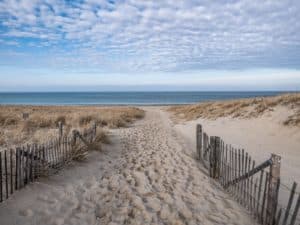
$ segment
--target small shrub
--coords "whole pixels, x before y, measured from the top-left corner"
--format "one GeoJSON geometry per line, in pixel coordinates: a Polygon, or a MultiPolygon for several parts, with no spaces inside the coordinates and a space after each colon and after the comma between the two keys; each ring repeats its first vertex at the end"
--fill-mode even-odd
{"type": "Polygon", "coordinates": [[[4,116],[0,114],[0,124],[2,127],[5,123],[5,117],[4,116]]]}
{"type": "Polygon", "coordinates": [[[5,144],[5,140],[4,135],[1,131],[0,133],[0,146],[5,144]]]}
{"type": "Polygon", "coordinates": [[[138,109],[135,114],[134,116],[136,119],[140,119],[144,118],[145,114],[146,113],[142,110],[138,109]]]}
{"type": "Polygon", "coordinates": [[[104,131],[100,130],[102,131],[97,131],[97,134],[95,138],[95,142],[99,143],[110,144],[110,141],[107,135],[104,131]]]}
{"type": "Polygon", "coordinates": [[[108,126],[111,128],[115,128],[126,127],[127,124],[123,119],[119,118],[115,118],[108,121],[108,126]]]}
{"type": "Polygon", "coordinates": [[[53,123],[51,119],[37,117],[32,119],[31,119],[24,122],[22,129],[22,131],[28,132],[36,130],[38,128],[49,128],[53,127],[53,123]]]}
{"type": "Polygon", "coordinates": [[[88,150],[91,151],[101,151],[102,149],[102,144],[110,144],[110,141],[108,137],[104,131],[100,130],[99,132],[98,130],[94,141],[90,144],[89,143],[88,150]]]}
{"type": "Polygon", "coordinates": [[[42,128],[49,128],[53,126],[53,123],[51,119],[43,118],[41,118],[41,119],[37,121],[37,127],[42,128]]]}
{"type": "Polygon", "coordinates": [[[7,126],[13,125],[17,125],[19,121],[17,118],[11,117],[7,117],[5,120],[4,125],[7,126]]]}
{"type": "Polygon", "coordinates": [[[86,158],[88,153],[87,146],[85,146],[77,144],[77,145],[72,146],[71,152],[70,156],[71,155],[72,160],[77,161],[84,161],[86,158]]]}
{"type": "Polygon", "coordinates": [[[108,125],[107,121],[102,119],[103,118],[97,118],[95,121],[98,126],[107,126],[108,125]]]}
{"type": "Polygon", "coordinates": [[[288,117],[283,123],[285,126],[299,126],[300,124],[300,112],[297,113],[288,117]]]}

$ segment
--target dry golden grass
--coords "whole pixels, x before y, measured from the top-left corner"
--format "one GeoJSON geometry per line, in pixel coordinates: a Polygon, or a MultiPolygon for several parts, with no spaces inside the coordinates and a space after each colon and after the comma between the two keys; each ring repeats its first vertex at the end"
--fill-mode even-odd
{"type": "Polygon", "coordinates": [[[101,152],[102,150],[102,144],[110,144],[110,141],[106,133],[106,132],[101,129],[97,129],[97,133],[95,138],[92,143],[90,143],[87,145],[82,142],[77,142],[77,144],[72,146],[70,156],[71,154],[71,158],[69,160],[70,162],[74,160],[75,161],[84,161],[87,157],[89,151],[97,151],[101,152]]]}
{"type": "Polygon", "coordinates": [[[58,123],[60,122],[64,124],[64,134],[67,136],[72,129],[78,129],[80,130],[91,126],[92,123],[96,122],[99,127],[106,127],[113,128],[124,127],[134,121],[143,117],[144,115],[144,111],[140,109],[132,107],[107,107],[85,106],[0,106],[0,147],[10,147],[13,145],[17,145],[35,142],[40,143],[58,135],[58,123]],[[29,113],[29,119],[23,119],[23,113],[29,113]]]}
{"type": "Polygon", "coordinates": [[[225,101],[211,102],[207,102],[193,105],[179,106],[175,106],[168,108],[168,111],[172,112],[176,117],[181,119],[188,120],[193,120],[199,118],[204,118],[215,119],[221,117],[246,118],[252,118],[257,117],[268,111],[273,111],[275,107],[279,106],[283,106],[288,107],[294,113],[284,121],[284,125],[300,126],[300,93],[294,93],[292,94],[287,94],[271,97],[261,97],[246,99],[231,100],[225,101]]]}

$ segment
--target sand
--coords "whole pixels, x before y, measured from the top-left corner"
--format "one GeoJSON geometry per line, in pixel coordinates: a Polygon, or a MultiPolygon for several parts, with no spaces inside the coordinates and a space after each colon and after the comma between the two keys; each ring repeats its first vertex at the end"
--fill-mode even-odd
{"type": "MultiPolygon", "coordinates": [[[[214,224],[256,224],[248,213],[240,206],[213,181],[203,171],[200,165],[191,154],[194,150],[182,136],[175,131],[167,113],[156,107],[147,107],[145,119],[135,122],[131,127],[112,130],[111,135],[113,144],[105,147],[102,153],[94,152],[90,154],[87,161],[83,163],[77,163],[47,179],[42,179],[36,183],[29,185],[0,206],[1,225],[20,224],[51,224],[55,225],[70,224],[90,225],[95,224],[201,224],[209,225],[214,224]]],[[[194,130],[191,125],[190,135],[194,137],[194,130]]]]}
{"type": "MultiPolygon", "coordinates": [[[[282,157],[281,164],[281,175],[282,191],[286,192],[285,194],[288,198],[289,191],[283,186],[285,185],[291,187],[293,181],[300,182],[300,126],[284,126],[283,122],[291,112],[290,108],[279,106],[273,110],[256,118],[239,118],[223,117],[215,119],[199,119],[186,122],[180,122],[174,126],[176,131],[186,140],[189,147],[192,151],[187,154],[193,155],[196,143],[195,138],[195,134],[196,124],[202,124],[204,131],[213,136],[220,136],[226,144],[231,144],[237,148],[244,149],[255,159],[257,164],[262,162],[269,158],[272,152],[282,157]]],[[[300,187],[298,187],[298,191],[300,191],[300,187]]]]}
{"type": "Polygon", "coordinates": [[[289,114],[289,110],[284,107],[277,107],[272,111],[257,118],[243,119],[227,117],[222,117],[215,120],[205,119],[199,119],[186,122],[180,122],[175,125],[175,129],[179,132],[188,143],[190,149],[196,149],[196,140],[195,135],[196,124],[202,124],[204,131],[213,136],[219,136],[223,139],[225,143],[230,144],[238,148],[245,149],[256,161],[258,163],[265,161],[273,153],[280,155],[282,157],[281,164],[281,174],[285,182],[291,183],[293,181],[300,182],[300,127],[286,126],[282,125],[282,121],[286,114],[289,114]]]}

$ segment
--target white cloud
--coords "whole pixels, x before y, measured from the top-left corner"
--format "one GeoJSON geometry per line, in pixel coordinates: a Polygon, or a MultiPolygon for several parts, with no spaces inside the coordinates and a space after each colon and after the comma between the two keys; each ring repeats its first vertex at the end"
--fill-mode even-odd
{"type": "Polygon", "coordinates": [[[68,3],[57,0],[5,0],[0,3],[0,16],[3,25],[8,30],[2,33],[1,37],[18,38],[27,37],[36,38],[48,44],[36,44],[40,46],[49,46],[52,54],[47,56],[53,65],[75,67],[80,63],[81,67],[92,64],[110,71],[174,71],[192,69],[220,68],[244,66],[255,67],[268,67],[277,66],[278,61],[289,67],[298,67],[295,57],[300,57],[300,1],[290,0],[285,1],[275,0],[262,1],[258,0],[247,0],[222,2],[210,1],[178,0],[175,5],[173,0],[155,0],[143,1],[137,0],[117,1],[113,3],[106,1],[87,0],[83,2],[72,1],[68,3]],[[294,53],[289,53],[292,48],[294,53]]]}

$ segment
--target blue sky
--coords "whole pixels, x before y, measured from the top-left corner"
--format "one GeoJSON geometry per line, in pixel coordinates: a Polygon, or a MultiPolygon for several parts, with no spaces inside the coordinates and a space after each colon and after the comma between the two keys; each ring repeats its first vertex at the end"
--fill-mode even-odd
{"type": "Polygon", "coordinates": [[[240,0],[199,1],[193,0],[116,0],[96,0],[64,1],[52,0],[0,0],[0,91],[34,91],[65,90],[69,91],[84,90],[168,89],[192,90],[300,90],[300,0],[240,0]]]}

